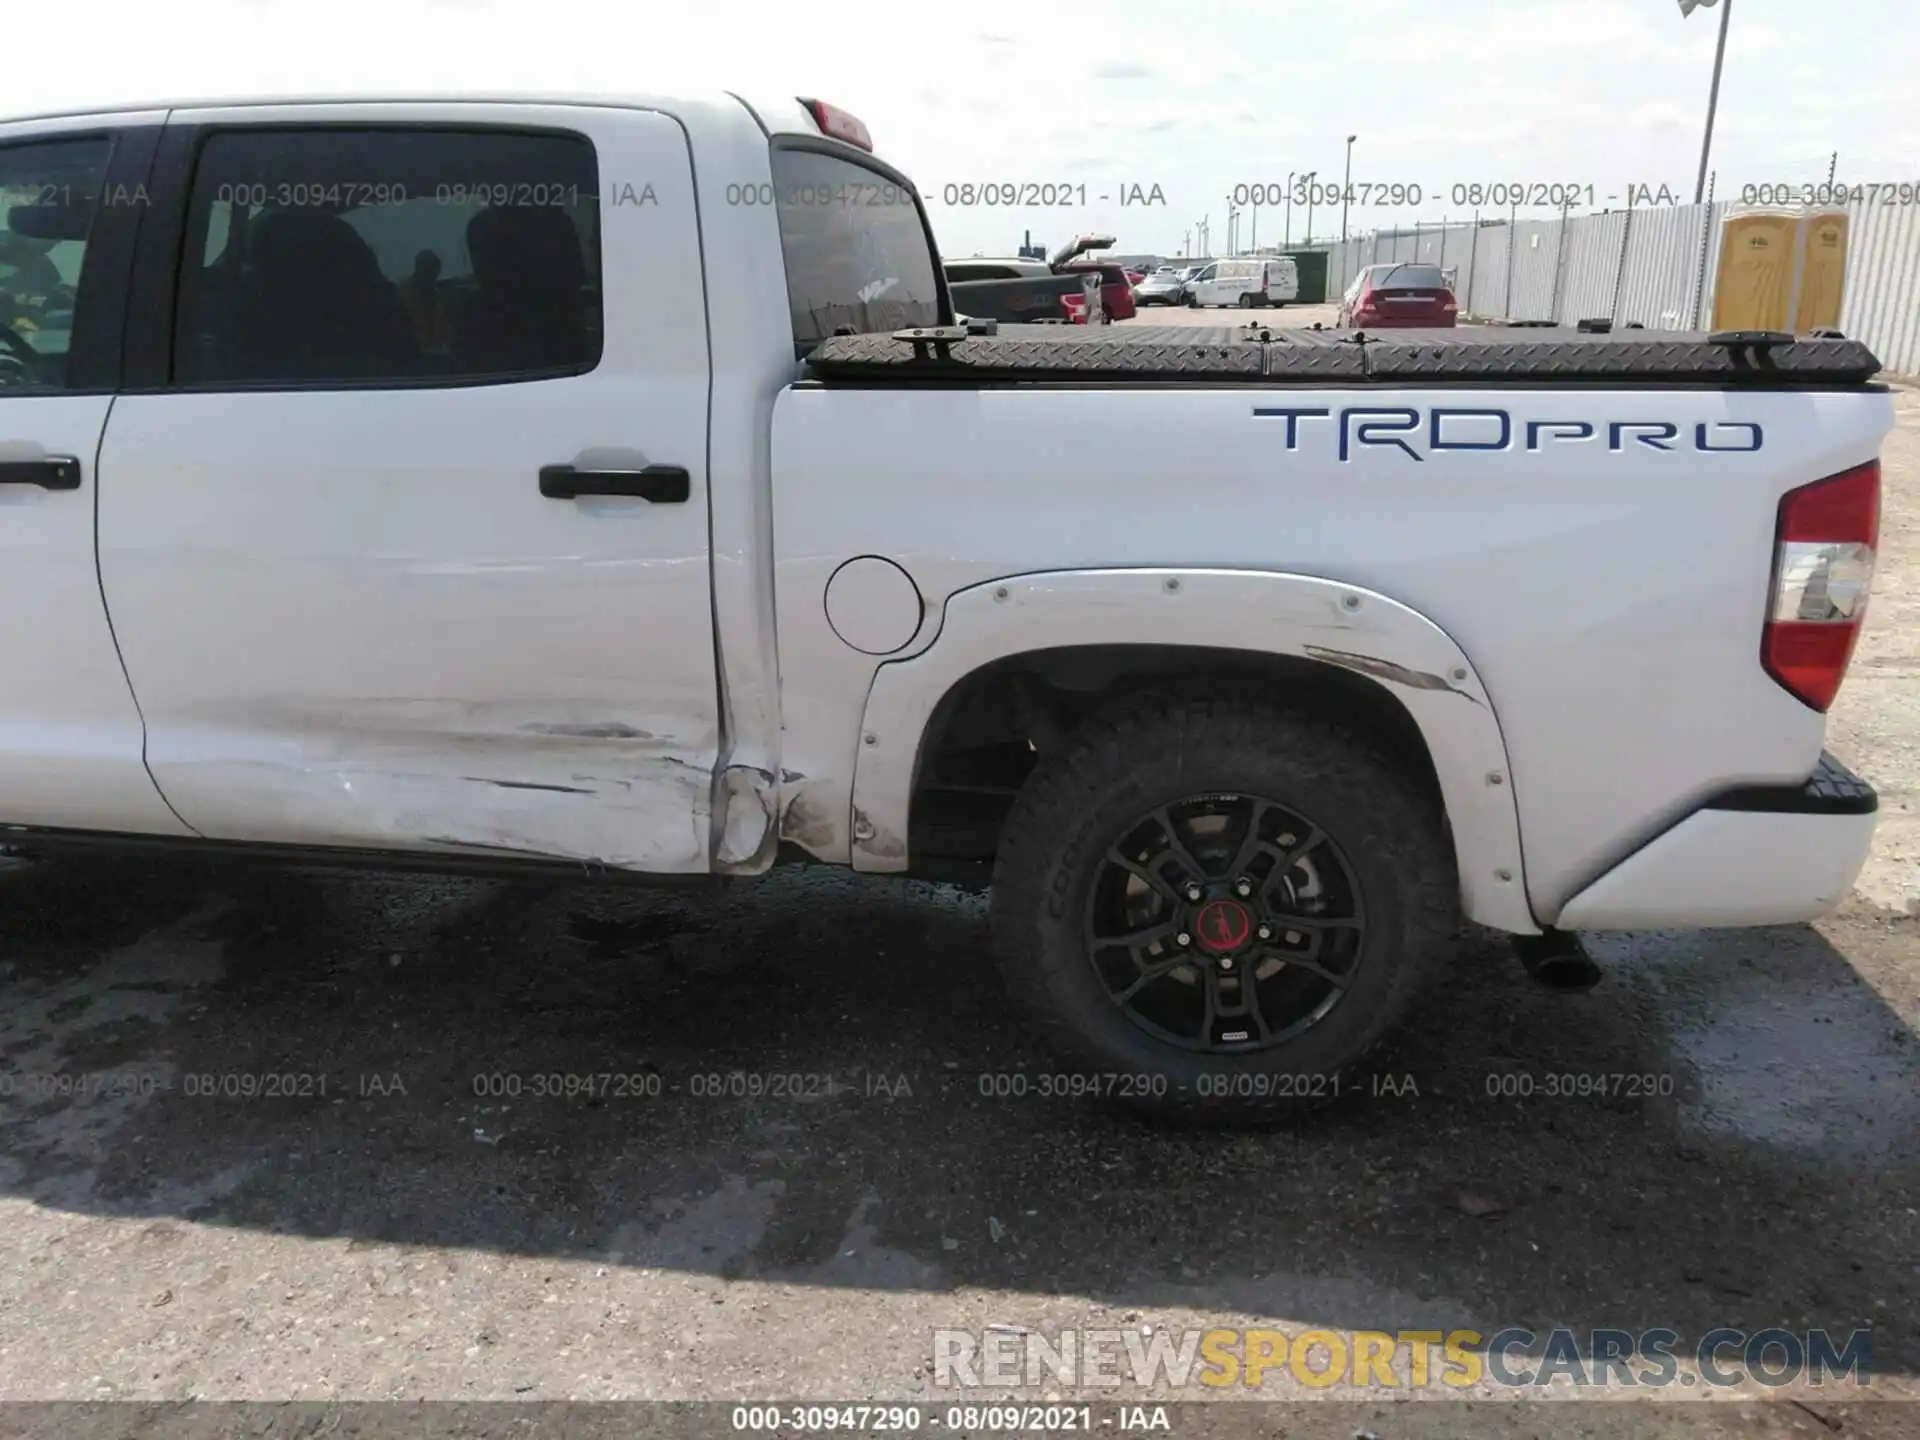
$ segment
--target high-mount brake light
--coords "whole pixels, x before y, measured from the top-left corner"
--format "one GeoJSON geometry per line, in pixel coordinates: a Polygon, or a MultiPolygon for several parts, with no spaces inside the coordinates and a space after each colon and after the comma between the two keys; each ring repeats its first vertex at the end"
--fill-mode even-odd
{"type": "Polygon", "coordinates": [[[865,124],[849,113],[820,100],[802,97],[800,102],[808,111],[823,134],[844,141],[872,154],[874,148],[870,134],[865,124]]]}
{"type": "Polygon", "coordinates": [[[1763,632],[1761,661],[1768,674],[1809,707],[1825,713],[1833,703],[1850,662],[1866,612],[1878,538],[1880,466],[1876,460],[1788,492],[1779,503],[1771,607],[1763,632]]]}

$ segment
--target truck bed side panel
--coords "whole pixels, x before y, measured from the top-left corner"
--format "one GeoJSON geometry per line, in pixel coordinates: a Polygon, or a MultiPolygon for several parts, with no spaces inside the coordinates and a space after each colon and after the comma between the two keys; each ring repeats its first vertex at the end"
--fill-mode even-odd
{"type": "MultiPolygon", "coordinates": [[[[1545,922],[1587,882],[1708,794],[1736,784],[1798,782],[1819,762],[1825,723],[1766,676],[1759,662],[1778,499],[1784,491],[1873,458],[1893,419],[1886,393],[1686,390],[1068,386],[904,389],[798,386],[776,405],[773,451],[787,763],[809,774],[808,811],[843,830],[862,700],[880,659],[848,649],[825,623],[820,595],[836,566],[854,555],[886,556],[914,576],[934,627],[948,594],[997,577],[1086,566],[1207,566],[1296,572],[1368,587],[1420,611],[1454,637],[1482,677],[1507,739],[1534,913],[1545,922]]],[[[1231,644],[1237,617],[1220,613],[1195,629],[1195,644],[1231,644]]]]}

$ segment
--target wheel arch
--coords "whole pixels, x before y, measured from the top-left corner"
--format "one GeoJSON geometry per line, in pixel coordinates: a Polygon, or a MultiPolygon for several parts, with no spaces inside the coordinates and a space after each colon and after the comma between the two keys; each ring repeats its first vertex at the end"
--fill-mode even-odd
{"type": "Polygon", "coordinates": [[[1310,687],[1314,704],[1338,705],[1420,763],[1443,803],[1459,870],[1463,911],[1477,922],[1514,933],[1539,933],[1526,898],[1520,831],[1504,743],[1490,698],[1464,651],[1429,618],[1378,592],[1315,577],[1273,572],[1177,568],[1042,572],[979,584],[948,597],[936,639],[923,652],[880,666],[867,696],[852,790],[852,868],[872,873],[919,869],[909,840],[924,832],[924,784],[930,756],[953,724],[956,708],[987,693],[998,703],[1025,706],[1039,727],[1054,722],[1047,697],[1029,692],[1052,684],[1098,693],[1102,676],[1189,673],[1310,687]],[[1235,616],[1232,645],[1196,642],[1225,615],[1235,616]]]}

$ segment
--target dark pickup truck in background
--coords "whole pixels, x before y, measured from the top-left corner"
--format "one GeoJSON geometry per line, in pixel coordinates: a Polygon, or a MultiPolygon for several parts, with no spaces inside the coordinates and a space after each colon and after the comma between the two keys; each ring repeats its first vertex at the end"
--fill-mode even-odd
{"type": "Polygon", "coordinates": [[[955,313],[1007,323],[1064,322],[1070,317],[1066,297],[1081,297],[1085,275],[1091,271],[1100,274],[1102,307],[1106,320],[1130,319],[1136,312],[1132,283],[1122,265],[1101,260],[1078,258],[1116,243],[1111,235],[1083,235],[1068,243],[1045,262],[1008,261],[974,258],[943,262],[955,313]]]}

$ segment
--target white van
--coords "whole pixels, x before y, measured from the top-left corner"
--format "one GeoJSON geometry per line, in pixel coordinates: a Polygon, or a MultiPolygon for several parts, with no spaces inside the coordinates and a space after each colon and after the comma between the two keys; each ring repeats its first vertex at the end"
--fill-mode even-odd
{"type": "Polygon", "coordinates": [[[1241,308],[1279,307],[1298,297],[1298,273],[1295,261],[1287,257],[1250,257],[1217,261],[1203,269],[1187,285],[1187,302],[1190,307],[1237,306],[1241,308]]]}

